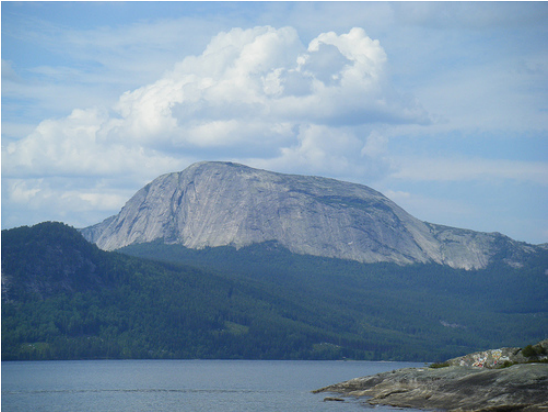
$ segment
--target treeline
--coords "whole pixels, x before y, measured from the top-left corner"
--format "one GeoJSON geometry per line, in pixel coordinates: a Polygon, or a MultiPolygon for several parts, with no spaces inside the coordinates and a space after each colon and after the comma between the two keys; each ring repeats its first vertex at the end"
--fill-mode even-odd
{"type": "Polygon", "coordinates": [[[20,228],[2,232],[2,359],[193,358],[288,359],[344,359],[442,360],[476,350],[502,346],[518,346],[545,338],[548,321],[548,278],[533,265],[521,270],[498,268],[475,272],[452,270],[436,265],[400,267],[395,265],[363,265],[353,262],[294,255],[274,244],[264,244],[238,250],[226,247],[196,251],[157,243],[128,248],[125,252],[165,260],[160,262],[102,251],[85,241],[76,230],[63,224],[46,223],[29,228],[20,228]]]}

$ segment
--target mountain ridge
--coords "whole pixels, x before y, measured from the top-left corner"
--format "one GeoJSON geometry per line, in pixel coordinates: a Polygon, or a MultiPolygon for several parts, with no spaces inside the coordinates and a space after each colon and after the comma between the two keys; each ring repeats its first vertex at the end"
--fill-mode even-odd
{"type": "Polygon", "coordinates": [[[548,276],[544,272],[548,258],[545,254],[527,262],[523,268],[517,269],[498,263],[480,271],[454,269],[435,264],[397,265],[393,263],[362,264],[354,261],[294,254],[274,243],[256,244],[236,250],[232,246],[186,250],[182,245],[138,244],[111,253],[86,242],[77,230],[61,223],[46,223],[2,231],[2,359],[166,358],[326,359],[442,360],[491,347],[516,346],[546,338],[548,276]]]}
{"type": "Polygon", "coordinates": [[[228,162],[199,162],[182,171],[165,174],[155,179],[136,193],[117,214],[97,224],[80,230],[85,238],[105,250],[114,250],[133,244],[150,242],[162,238],[166,244],[177,244],[196,249],[207,247],[230,246],[237,248],[267,241],[277,241],[293,253],[353,260],[365,263],[392,262],[402,265],[431,262],[468,270],[485,268],[498,255],[509,265],[519,267],[526,256],[535,253],[538,247],[515,241],[499,233],[484,233],[420,221],[379,192],[364,185],[320,177],[282,174],[228,162]]]}

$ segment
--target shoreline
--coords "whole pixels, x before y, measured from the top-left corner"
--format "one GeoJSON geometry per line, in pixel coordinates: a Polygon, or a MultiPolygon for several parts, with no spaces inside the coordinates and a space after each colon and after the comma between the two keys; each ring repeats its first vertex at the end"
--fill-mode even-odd
{"type": "Polygon", "coordinates": [[[347,397],[354,398],[370,397],[366,402],[371,405],[384,405],[422,409],[477,412],[496,411],[529,412],[548,411],[548,364],[533,363],[516,365],[502,369],[490,369],[462,366],[451,366],[439,369],[425,368],[408,368],[350,380],[313,391],[313,393],[337,393],[339,398],[347,397]]]}
{"type": "Polygon", "coordinates": [[[456,412],[548,412],[548,339],[535,345],[524,348],[504,348],[480,352],[448,360],[444,363],[422,368],[406,368],[353,379],[311,391],[315,393],[329,393],[338,394],[337,399],[332,396],[324,400],[351,398],[369,398],[365,401],[371,405],[386,405],[397,407],[456,412]]]}

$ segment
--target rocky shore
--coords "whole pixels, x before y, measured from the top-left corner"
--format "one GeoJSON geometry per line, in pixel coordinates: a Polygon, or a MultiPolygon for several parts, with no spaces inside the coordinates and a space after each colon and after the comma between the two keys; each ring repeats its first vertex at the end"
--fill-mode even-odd
{"type": "Polygon", "coordinates": [[[536,345],[525,348],[505,348],[481,352],[450,360],[436,367],[412,368],[402,369],[366,377],[357,378],[316,390],[314,393],[330,392],[340,394],[340,399],[347,397],[364,397],[369,404],[374,405],[378,404],[412,408],[458,412],[499,412],[527,412],[548,411],[548,363],[544,363],[548,357],[548,339],[536,345]]]}

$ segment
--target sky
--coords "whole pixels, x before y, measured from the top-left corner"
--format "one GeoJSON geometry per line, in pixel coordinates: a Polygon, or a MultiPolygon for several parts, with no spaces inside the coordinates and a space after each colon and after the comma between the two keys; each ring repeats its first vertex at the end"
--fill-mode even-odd
{"type": "Polygon", "coordinates": [[[486,232],[499,232],[517,240],[535,244],[548,243],[548,2],[54,2],[1,2],[2,229],[59,220],[79,228],[95,224],[118,212],[136,191],[161,174],[180,171],[196,162],[212,160],[231,161],[276,172],[328,177],[364,184],[384,194],[414,216],[428,222],[486,232]]]}

